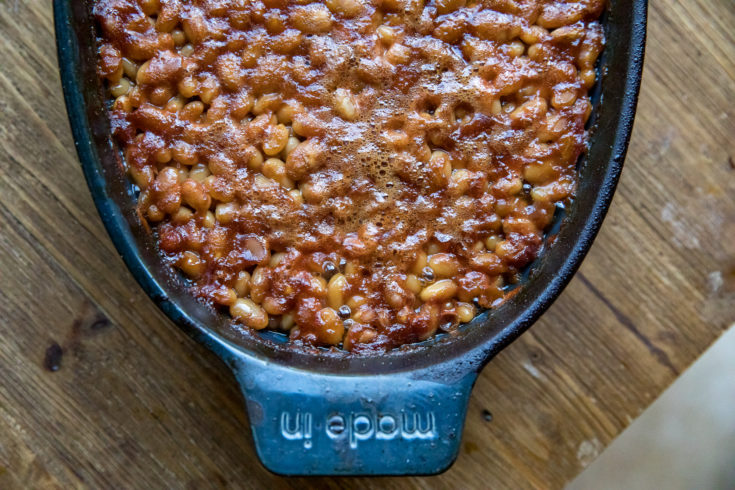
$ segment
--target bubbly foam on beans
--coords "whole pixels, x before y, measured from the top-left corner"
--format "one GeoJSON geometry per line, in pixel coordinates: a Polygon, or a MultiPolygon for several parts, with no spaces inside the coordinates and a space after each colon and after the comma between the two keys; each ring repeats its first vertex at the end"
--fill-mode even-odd
{"type": "Polygon", "coordinates": [[[604,43],[598,20],[605,0],[571,2],[552,0],[198,0],[96,0],[94,11],[99,24],[99,72],[114,99],[110,113],[113,133],[123,147],[129,176],[140,187],[139,212],[157,234],[162,255],[191,279],[193,293],[214,307],[230,313],[238,326],[281,329],[296,343],[340,347],[355,352],[375,352],[429,338],[439,330],[452,333],[484,308],[495,308],[507,300],[507,286],[518,280],[519,271],[538,255],[556,205],[572,198],[576,183],[576,162],[588,143],[584,127],[592,110],[587,91],[596,83],[594,65],[604,43]]]}

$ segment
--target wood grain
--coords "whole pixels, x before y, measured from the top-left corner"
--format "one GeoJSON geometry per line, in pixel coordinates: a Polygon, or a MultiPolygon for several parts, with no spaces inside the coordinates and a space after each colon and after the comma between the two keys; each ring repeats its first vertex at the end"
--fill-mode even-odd
{"type": "Polygon", "coordinates": [[[61,94],[55,54],[50,1],[0,1],[0,320],[0,488],[109,487],[152,488],[383,488],[559,488],[576,475],[735,319],[735,41],[735,4],[730,0],[652,0],[646,69],[636,125],[622,182],[603,230],[576,278],[543,319],[484,369],[472,396],[460,458],[452,469],[439,477],[379,479],[282,479],[268,473],[256,460],[239,390],[229,372],[214,356],[187,338],[143,294],[118,257],[94,209],[74,151],[61,94]],[[61,347],[61,359],[45,356],[53,343],[61,347]]]}

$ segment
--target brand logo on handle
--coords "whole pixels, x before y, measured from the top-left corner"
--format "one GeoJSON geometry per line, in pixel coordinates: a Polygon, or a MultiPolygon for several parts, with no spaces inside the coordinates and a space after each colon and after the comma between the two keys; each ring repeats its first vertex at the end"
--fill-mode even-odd
{"type": "MultiPolygon", "coordinates": [[[[351,448],[356,449],[360,442],[368,441],[372,439],[385,441],[399,439],[408,440],[427,440],[437,438],[436,420],[433,412],[404,412],[398,415],[383,413],[374,414],[368,413],[352,412],[347,414],[337,413],[328,416],[324,424],[325,433],[332,440],[346,440],[351,448]]],[[[293,441],[302,441],[306,449],[312,448],[313,422],[311,413],[298,411],[294,414],[289,412],[281,412],[280,427],[281,433],[285,439],[293,441]]]]}

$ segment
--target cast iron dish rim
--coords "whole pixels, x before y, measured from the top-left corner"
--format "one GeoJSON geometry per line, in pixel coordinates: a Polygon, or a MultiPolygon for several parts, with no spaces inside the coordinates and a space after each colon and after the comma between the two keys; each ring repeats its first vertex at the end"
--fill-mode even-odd
{"type": "MultiPolygon", "coordinates": [[[[633,0],[628,65],[619,71],[625,75],[625,88],[616,122],[610,160],[606,162],[606,171],[593,206],[571,248],[551,279],[515,318],[499,330],[479,323],[489,323],[498,309],[479,316],[456,338],[446,338],[419,345],[409,346],[378,355],[362,356],[311,350],[280,345],[267,341],[247,330],[234,335],[216,331],[191,317],[169,298],[162,284],[144,262],[135,239],[120,208],[107,191],[107,182],[97,169],[102,166],[88,122],[82,86],[93,81],[81,79],[79,67],[74,57],[73,28],[67,22],[61,4],[70,0],[54,0],[54,10],[58,55],[63,89],[70,123],[80,161],[93,199],[109,235],[128,268],[149,297],[178,325],[198,341],[216,350],[222,349],[239,352],[243,355],[261,357],[298,369],[338,374],[363,375],[422,370],[437,370],[436,377],[444,377],[447,373],[440,365],[449,363],[455,371],[462,365],[478,370],[496,354],[527,330],[548,308],[568,284],[592,245],[610,205],[619,180],[633,125],[642,71],[646,32],[647,0],[633,0]]],[[[590,149],[594,143],[594,134],[590,142],[590,149]]]]}

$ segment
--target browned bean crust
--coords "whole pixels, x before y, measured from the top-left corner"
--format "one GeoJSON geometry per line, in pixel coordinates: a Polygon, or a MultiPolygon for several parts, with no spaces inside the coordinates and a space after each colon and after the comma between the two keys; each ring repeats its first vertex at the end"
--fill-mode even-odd
{"type": "Polygon", "coordinates": [[[194,294],[215,307],[228,309],[235,321],[253,329],[274,328],[288,331],[292,340],[314,345],[341,345],[350,351],[379,351],[428,338],[440,329],[450,332],[485,308],[496,307],[506,299],[505,288],[539,252],[556,206],[574,197],[577,161],[587,144],[585,125],[591,110],[588,92],[595,82],[595,63],[604,43],[599,19],[605,0],[325,0],[97,0],[94,10],[100,26],[99,72],[115,101],[110,113],[114,135],[123,147],[129,176],[141,189],[138,208],[157,233],[162,254],[192,280],[194,294]]]}

